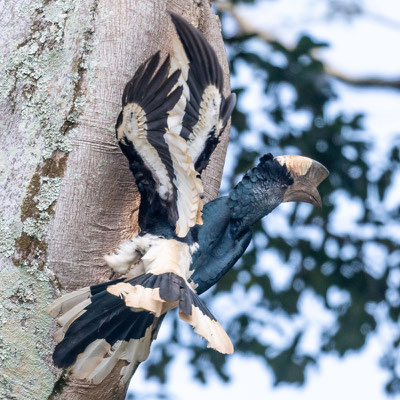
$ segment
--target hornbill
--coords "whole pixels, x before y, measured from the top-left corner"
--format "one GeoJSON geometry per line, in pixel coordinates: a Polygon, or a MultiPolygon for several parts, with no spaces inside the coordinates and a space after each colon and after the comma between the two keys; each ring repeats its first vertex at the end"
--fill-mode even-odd
{"type": "Polygon", "coordinates": [[[67,294],[53,302],[47,309],[52,316],[62,313],[57,322],[62,326],[55,334],[56,346],[53,356],[54,363],[59,367],[71,367],[75,377],[99,383],[110,373],[120,359],[127,362],[121,370],[122,382],[128,382],[139,363],[147,358],[151,344],[167,311],[179,307],[179,317],[190,324],[198,334],[207,340],[208,346],[222,353],[233,353],[233,346],[227,334],[198,296],[216,283],[235,263],[247,248],[252,236],[252,226],[281,203],[287,201],[303,201],[321,207],[321,199],[316,188],[328,175],[327,169],[314,160],[299,156],[263,156],[258,163],[226,197],[221,197],[203,206],[201,172],[207,165],[235,106],[235,95],[223,96],[223,73],[214,51],[200,32],[178,15],[170,13],[177,35],[173,43],[173,54],[160,63],[159,51],[140,66],[123,91],[121,112],[116,122],[116,135],[121,149],[127,158],[141,196],[138,221],[140,229],[139,235],[121,244],[115,253],[105,257],[107,264],[122,277],[67,294]]]}

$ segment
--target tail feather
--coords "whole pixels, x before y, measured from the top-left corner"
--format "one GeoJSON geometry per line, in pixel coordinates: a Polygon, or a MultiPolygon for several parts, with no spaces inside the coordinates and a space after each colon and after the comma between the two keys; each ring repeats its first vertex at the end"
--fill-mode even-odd
{"type": "Polygon", "coordinates": [[[92,303],[85,308],[86,312],[82,314],[74,321],[66,332],[65,336],[62,342],[57,345],[53,355],[53,359],[58,366],[66,367],[72,365],[79,354],[83,353],[89,344],[98,339],[103,339],[112,346],[119,340],[125,340],[129,333],[133,330],[136,336],[141,337],[149,324],[150,326],[154,317],[146,311],[135,312],[125,306],[124,300],[105,292],[96,295],[92,299],[92,303]],[[134,325],[135,329],[131,329],[134,325]]]}
{"type": "Polygon", "coordinates": [[[86,287],[67,294],[57,299],[51,304],[47,307],[47,311],[53,318],[61,312],[64,313],[83,301],[90,297],[90,287],[86,287]]]}
{"type": "Polygon", "coordinates": [[[191,314],[186,314],[180,311],[179,314],[180,319],[190,324],[193,328],[195,333],[204,338],[207,342],[207,347],[212,348],[223,354],[232,354],[234,350],[233,345],[228,335],[219,323],[214,319],[205,317],[199,309],[192,305],[192,310],[191,314]]]}
{"type": "Polygon", "coordinates": [[[88,345],[83,353],[79,355],[74,365],[72,370],[75,377],[79,379],[83,379],[87,378],[90,374],[96,367],[100,363],[103,358],[109,351],[112,346],[103,339],[97,339],[88,345]]]}
{"type": "MultiPolygon", "coordinates": [[[[127,295],[124,299],[127,305],[133,305],[131,298],[137,299],[130,294],[139,292],[138,287],[145,289],[150,288],[149,294],[155,302],[158,302],[163,305],[164,311],[172,308],[178,305],[180,318],[189,323],[200,336],[207,340],[208,346],[222,353],[227,354],[233,353],[233,346],[227,334],[196,293],[190,287],[186,280],[179,276],[173,273],[167,273],[155,275],[148,273],[127,281],[124,284],[127,289],[127,295]]],[[[146,309],[152,312],[153,304],[146,309]]]]}
{"type": "Polygon", "coordinates": [[[100,383],[113,369],[121,359],[128,363],[121,369],[122,381],[127,383],[138,365],[148,357],[151,343],[157,335],[160,324],[167,311],[178,306],[180,318],[192,325],[196,333],[206,339],[209,346],[223,353],[233,353],[233,347],[226,333],[184,278],[171,272],[160,274],[147,273],[132,279],[121,279],[93,286],[65,296],[49,307],[50,312],[64,311],[57,322],[62,326],[55,334],[55,339],[61,342],[56,346],[53,356],[54,363],[60,367],[72,367],[72,372],[75,377],[88,380],[96,384],[100,383]]]}
{"type": "Polygon", "coordinates": [[[72,323],[80,316],[81,316],[84,311],[85,307],[87,307],[91,302],[90,297],[73,307],[59,318],[57,322],[62,327],[54,333],[54,338],[58,343],[62,341],[67,331],[72,323]]]}
{"type": "Polygon", "coordinates": [[[152,337],[154,318],[152,314],[146,311],[140,311],[136,312],[126,306],[122,298],[111,294],[107,288],[117,285],[125,279],[121,278],[114,281],[99,284],[70,293],[55,301],[48,309],[53,315],[59,310],[65,313],[57,320],[61,327],[55,334],[55,339],[60,342],[56,347],[53,356],[55,364],[60,367],[72,366],[72,374],[79,379],[86,379],[96,384],[100,383],[112,370],[120,359],[130,363],[121,370],[123,382],[128,382],[133,372],[139,364],[148,357],[152,337]]]}
{"type": "Polygon", "coordinates": [[[111,357],[103,358],[93,371],[88,375],[87,379],[95,384],[102,382],[107,375],[111,372],[120,359],[122,359],[122,355],[127,347],[128,347],[129,343],[124,341],[118,341],[109,352],[110,356],[111,357]]]}
{"type": "Polygon", "coordinates": [[[193,328],[195,332],[206,340],[208,341],[207,346],[216,350],[224,354],[232,354],[234,350],[233,345],[229,337],[225,331],[196,293],[190,291],[188,294],[190,298],[191,307],[190,312],[184,311],[184,308],[180,308],[179,317],[184,321],[189,323],[193,328]]]}

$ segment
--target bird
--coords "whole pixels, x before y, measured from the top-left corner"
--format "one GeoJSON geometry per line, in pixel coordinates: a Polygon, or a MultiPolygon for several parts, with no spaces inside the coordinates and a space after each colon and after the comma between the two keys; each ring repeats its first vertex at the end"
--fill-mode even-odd
{"type": "Polygon", "coordinates": [[[162,62],[160,52],[154,54],[138,68],[133,77],[125,86],[122,97],[122,109],[116,121],[116,136],[121,150],[127,158],[141,197],[138,220],[140,234],[121,243],[115,252],[105,256],[106,263],[119,277],[110,281],[83,288],[56,299],[46,310],[54,317],[61,314],[57,321],[60,327],[53,336],[57,343],[53,355],[54,364],[61,368],[70,368],[74,377],[98,384],[104,380],[121,359],[125,362],[120,372],[122,383],[127,384],[139,364],[148,358],[151,344],[156,337],[166,313],[178,307],[180,319],[190,324],[196,333],[207,341],[207,346],[224,354],[231,354],[234,350],[229,336],[199,296],[221,279],[242,255],[251,241],[253,225],[283,202],[294,201],[307,202],[320,207],[322,203],[317,187],[328,175],[327,169],[319,162],[303,156],[287,155],[274,157],[269,153],[261,157],[258,165],[246,173],[240,182],[228,194],[203,205],[203,187],[201,176],[226,127],[236,102],[235,94],[224,97],[223,72],[213,48],[199,31],[182,17],[174,13],[169,13],[176,32],[171,53],[162,62]]]}

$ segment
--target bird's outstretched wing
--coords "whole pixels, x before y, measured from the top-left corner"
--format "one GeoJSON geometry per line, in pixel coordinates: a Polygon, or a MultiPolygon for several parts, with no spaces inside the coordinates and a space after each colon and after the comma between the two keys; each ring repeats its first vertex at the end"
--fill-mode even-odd
{"type": "Polygon", "coordinates": [[[179,237],[185,237],[190,228],[202,222],[201,216],[203,187],[199,173],[207,166],[210,157],[218,142],[235,104],[235,97],[232,93],[226,100],[222,94],[223,86],[223,72],[214,51],[200,32],[182,18],[175,14],[170,14],[178,34],[173,45],[173,57],[169,57],[158,67],[160,56],[158,52],[142,65],[125,87],[122,100],[123,109],[118,119],[116,127],[117,135],[121,149],[127,157],[141,195],[141,203],[139,213],[139,225],[142,230],[152,231],[150,227],[154,222],[167,219],[179,237]]]}
{"type": "Polygon", "coordinates": [[[200,197],[202,190],[200,178],[193,168],[193,164],[187,152],[186,140],[167,129],[169,115],[176,104],[182,93],[182,87],[176,85],[181,71],[177,70],[168,76],[170,69],[170,56],[158,67],[160,56],[158,52],[143,64],[127,84],[123,92],[122,101],[123,108],[117,120],[116,131],[118,141],[122,150],[127,157],[141,195],[141,205],[139,215],[139,224],[142,230],[146,228],[149,220],[165,215],[172,226],[176,227],[177,236],[185,236],[189,228],[199,221],[202,204],[200,197]]]}
{"type": "Polygon", "coordinates": [[[171,129],[187,140],[188,144],[188,153],[192,159],[195,168],[200,174],[207,165],[211,155],[219,141],[236,103],[236,95],[231,93],[226,99],[223,94],[223,88],[224,78],[222,69],[214,50],[204,37],[200,31],[195,28],[179,15],[171,12],[171,17],[176,29],[179,39],[175,39],[173,43],[174,56],[171,63],[172,67],[181,70],[179,81],[183,88],[183,92],[176,107],[180,112],[182,119],[177,121],[170,119],[169,124],[171,129]]]}

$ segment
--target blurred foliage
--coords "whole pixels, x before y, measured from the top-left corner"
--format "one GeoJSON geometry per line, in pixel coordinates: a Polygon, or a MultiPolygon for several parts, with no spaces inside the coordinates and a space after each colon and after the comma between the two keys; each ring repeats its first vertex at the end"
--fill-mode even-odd
{"type": "MultiPolygon", "coordinates": [[[[232,117],[231,145],[237,150],[236,164],[230,179],[232,187],[240,175],[255,164],[259,156],[269,151],[278,154],[297,153],[319,160],[330,170],[330,176],[319,188],[325,205],[321,210],[302,205],[295,205],[283,214],[290,229],[270,229],[268,217],[256,226],[256,240],[242,259],[212,290],[212,297],[231,294],[234,288],[250,294],[253,290],[263,293],[249,311],[237,313],[228,321],[223,323],[234,342],[236,352],[262,359],[275,377],[275,383],[304,383],[306,367],[317,362],[324,353],[333,352],[341,356],[351,350],[359,350],[365,345],[366,339],[379,328],[379,315],[393,324],[399,324],[400,310],[399,279],[393,279],[400,274],[399,236],[392,233],[400,230],[399,209],[391,210],[385,208],[385,202],[395,174],[399,169],[400,142],[396,143],[379,166],[371,165],[367,157],[373,146],[372,139],[363,131],[363,114],[349,115],[342,111],[333,116],[328,107],[336,98],[334,82],[324,74],[323,65],[313,57],[313,50],[328,44],[318,42],[307,36],[300,37],[295,47],[289,50],[280,43],[263,43],[255,36],[238,33],[224,37],[228,51],[232,76],[236,76],[241,68],[249,68],[263,87],[263,112],[274,132],[260,132],[260,144],[255,148],[246,142],[248,135],[253,133],[251,115],[245,112],[242,102],[246,95],[246,87],[233,88],[238,96],[238,105],[232,117]],[[300,343],[307,329],[293,324],[294,336],[282,347],[259,337],[260,330],[274,324],[274,315],[278,315],[291,323],[301,312],[301,297],[306,292],[313,293],[336,321],[322,332],[318,352],[305,352],[300,343]],[[261,258],[266,248],[275,249],[282,263],[291,267],[293,273],[285,288],[276,288],[270,272],[263,269],[261,258]],[[361,209],[354,229],[336,229],[340,222],[338,197],[343,197],[361,209]],[[330,299],[332,291],[341,293],[346,300],[338,305],[330,299]],[[309,121],[300,128],[292,117],[301,114],[309,121]],[[378,249],[376,263],[378,269],[373,268],[375,259],[371,259],[371,249],[378,249]],[[308,233],[311,229],[318,233],[319,240],[313,240],[308,233]]],[[[148,378],[155,377],[164,383],[167,377],[166,371],[180,343],[189,341],[182,339],[175,316],[168,339],[153,344],[152,357],[142,368],[146,369],[148,378]]],[[[223,381],[228,381],[227,362],[228,358],[214,351],[207,350],[199,340],[188,347],[195,378],[205,383],[214,371],[223,381]]],[[[399,358],[400,334],[388,347],[387,355],[383,355],[381,365],[391,373],[386,389],[391,393],[400,393],[399,358]]],[[[221,14],[222,24],[228,16],[221,14]]]]}

